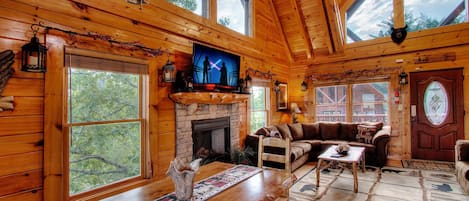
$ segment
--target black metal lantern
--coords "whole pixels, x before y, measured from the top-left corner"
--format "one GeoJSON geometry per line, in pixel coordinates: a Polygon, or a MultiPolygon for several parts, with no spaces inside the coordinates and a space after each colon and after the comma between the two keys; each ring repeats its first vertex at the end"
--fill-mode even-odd
{"type": "Polygon", "coordinates": [[[46,64],[47,48],[40,43],[38,38],[36,36],[38,30],[33,29],[33,26],[30,27],[33,31],[34,35],[31,39],[29,43],[22,46],[22,66],[21,70],[23,71],[30,72],[46,72],[46,64]]]}
{"type": "Polygon", "coordinates": [[[169,59],[169,52],[168,55],[168,59],[165,65],[163,66],[162,71],[163,71],[162,76],[162,81],[165,82],[175,82],[175,69],[176,69],[173,63],[169,59]]]}
{"type": "Polygon", "coordinates": [[[399,83],[400,85],[404,85],[408,84],[408,80],[407,78],[408,76],[404,71],[400,73],[399,76],[399,83]]]}
{"type": "Polygon", "coordinates": [[[304,80],[301,84],[301,91],[303,91],[303,92],[307,90],[308,88],[308,86],[306,82],[304,80]]]}
{"type": "Polygon", "coordinates": [[[277,79],[274,84],[275,86],[274,91],[275,89],[275,91],[277,94],[280,90],[280,85],[279,87],[280,83],[277,79]]]}
{"type": "Polygon", "coordinates": [[[246,90],[243,92],[247,93],[251,93],[251,89],[252,85],[251,83],[252,79],[249,75],[250,74],[248,74],[245,79],[245,86],[246,90]]]}

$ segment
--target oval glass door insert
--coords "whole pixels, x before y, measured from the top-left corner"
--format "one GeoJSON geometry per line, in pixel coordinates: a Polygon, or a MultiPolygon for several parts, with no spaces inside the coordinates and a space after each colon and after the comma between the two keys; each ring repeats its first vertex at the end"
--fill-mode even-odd
{"type": "Polygon", "coordinates": [[[434,125],[439,125],[444,122],[444,121],[448,115],[448,95],[444,87],[440,82],[436,81],[432,81],[427,87],[424,93],[424,97],[423,101],[425,114],[428,120],[434,125]]]}

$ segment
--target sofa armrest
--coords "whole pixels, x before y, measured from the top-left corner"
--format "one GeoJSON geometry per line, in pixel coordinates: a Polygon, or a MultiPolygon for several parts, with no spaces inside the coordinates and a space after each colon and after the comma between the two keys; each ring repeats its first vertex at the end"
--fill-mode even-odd
{"type": "Polygon", "coordinates": [[[455,146],[455,161],[469,161],[469,140],[465,140],[459,139],[461,140],[457,140],[455,146]]]}
{"type": "Polygon", "coordinates": [[[376,145],[380,142],[378,141],[387,140],[385,139],[389,140],[391,131],[391,128],[388,126],[383,126],[383,128],[381,130],[377,131],[377,133],[373,136],[372,140],[372,144],[376,145]]]}

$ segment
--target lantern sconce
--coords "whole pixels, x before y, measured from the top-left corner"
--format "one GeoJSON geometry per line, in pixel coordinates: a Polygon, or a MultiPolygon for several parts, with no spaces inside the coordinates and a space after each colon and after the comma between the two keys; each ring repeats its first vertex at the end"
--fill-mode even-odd
{"type": "Polygon", "coordinates": [[[306,90],[307,92],[308,87],[308,83],[307,85],[306,81],[303,81],[301,84],[301,91],[305,92],[306,90]]]}
{"type": "Polygon", "coordinates": [[[34,29],[34,26],[38,26],[34,24],[30,26],[32,31],[34,35],[33,36],[30,41],[30,42],[22,46],[22,66],[21,70],[27,72],[47,72],[46,65],[47,48],[39,42],[39,40],[36,36],[39,29],[39,28],[34,29]]]}
{"type": "Polygon", "coordinates": [[[245,82],[245,88],[244,92],[247,93],[251,93],[251,89],[252,85],[251,83],[252,79],[249,75],[248,73],[244,80],[245,82]]]}
{"type": "Polygon", "coordinates": [[[175,73],[176,69],[173,62],[170,61],[169,56],[169,51],[168,54],[168,58],[166,63],[162,68],[162,81],[165,82],[175,82],[175,73]]]}
{"type": "Polygon", "coordinates": [[[274,89],[277,94],[280,90],[280,85],[279,87],[280,83],[277,79],[274,83],[275,86],[274,89]]]}
{"type": "Polygon", "coordinates": [[[406,74],[403,70],[399,75],[399,83],[400,85],[404,85],[408,84],[408,81],[407,76],[408,78],[407,72],[406,74]]]}

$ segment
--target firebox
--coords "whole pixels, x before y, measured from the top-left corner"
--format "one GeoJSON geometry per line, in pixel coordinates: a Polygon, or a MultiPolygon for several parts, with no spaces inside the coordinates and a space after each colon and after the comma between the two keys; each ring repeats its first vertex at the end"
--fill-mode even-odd
{"type": "Polygon", "coordinates": [[[192,125],[193,154],[193,159],[202,158],[202,164],[206,164],[214,161],[231,162],[230,150],[231,152],[230,127],[230,117],[222,117],[220,118],[199,120],[195,120],[191,121],[192,125]]]}

